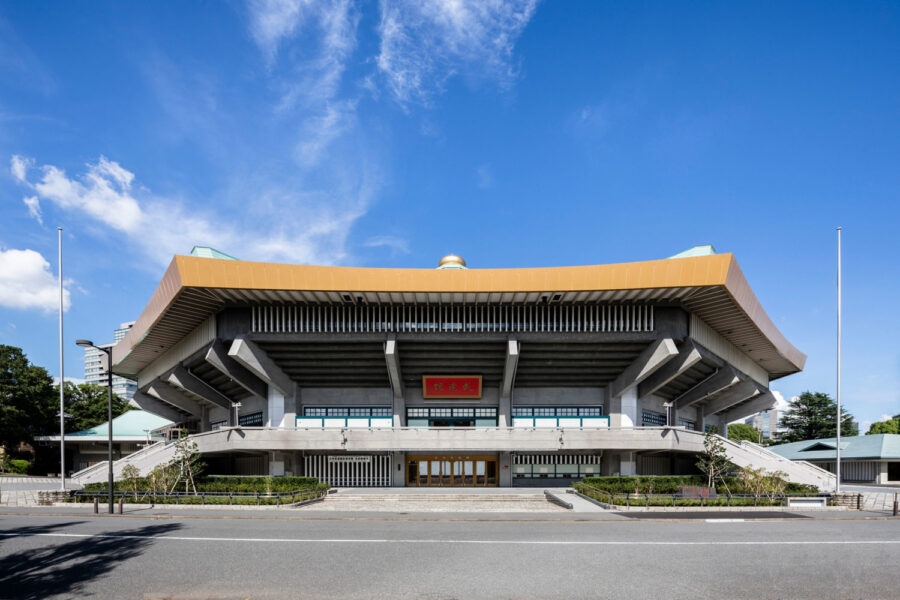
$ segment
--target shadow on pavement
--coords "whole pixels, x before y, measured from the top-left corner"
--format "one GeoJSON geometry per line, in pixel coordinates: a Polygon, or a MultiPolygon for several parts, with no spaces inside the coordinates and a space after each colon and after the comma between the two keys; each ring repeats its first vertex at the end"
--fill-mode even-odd
{"type": "MultiPolygon", "coordinates": [[[[127,539],[98,537],[76,538],[71,541],[59,543],[63,538],[39,538],[48,544],[0,557],[0,598],[27,600],[43,598],[52,595],[64,595],[69,597],[81,595],[85,583],[105,575],[120,563],[136,557],[149,547],[153,540],[140,538],[164,535],[180,528],[181,524],[169,523],[124,530],[111,531],[108,535],[140,537],[127,539]]],[[[0,548],[7,545],[18,536],[29,537],[78,524],[78,521],[51,525],[26,527],[6,530],[0,542],[0,548]]]]}

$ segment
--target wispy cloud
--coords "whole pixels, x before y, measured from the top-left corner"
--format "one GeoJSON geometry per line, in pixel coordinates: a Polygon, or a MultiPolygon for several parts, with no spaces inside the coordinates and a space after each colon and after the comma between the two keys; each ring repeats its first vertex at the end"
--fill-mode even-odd
{"type": "Polygon", "coordinates": [[[513,62],[513,50],[516,41],[536,10],[537,0],[442,0],[434,2],[422,2],[418,0],[380,0],[381,16],[378,28],[380,43],[377,66],[394,97],[402,104],[417,102],[427,103],[432,95],[441,91],[447,79],[458,73],[472,79],[491,78],[504,87],[516,77],[517,69],[513,62]]]}
{"type": "MultiPolygon", "coordinates": [[[[328,264],[341,260],[345,254],[346,237],[355,220],[364,213],[380,183],[378,176],[365,170],[357,177],[345,176],[343,185],[327,193],[307,193],[302,195],[289,191],[269,202],[278,209],[257,218],[250,214],[231,218],[219,214],[200,211],[175,199],[155,196],[149,191],[133,186],[134,174],[115,162],[101,156],[96,163],[86,165],[86,171],[78,177],[70,177],[61,168],[51,165],[40,166],[41,177],[37,180],[23,179],[22,183],[41,197],[63,209],[76,212],[123,234],[158,265],[166,265],[173,254],[185,252],[195,244],[210,245],[247,259],[282,260],[328,264]]],[[[258,208],[259,203],[249,202],[251,206],[258,208]]]]}
{"type": "MultiPolygon", "coordinates": [[[[31,309],[35,308],[49,312],[57,309],[59,300],[58,279],[52,274],[48,261],[38,252],[28,249],[0,249],[0,306],[16,309],[31,309]]],[[[66,286],[69,282],[64,281],[63,302],[64,310],[68,310],[70,303],[70,294],[66,286]]]]}
{"type": "Polygon", "coordinates": [[[385,247],[391,250],[392,255],[403,254],[408,254],[410,251],[409,244],[407,240],[399,237],[386,235],[376,236],[367,239],[363,244],[364,247],[372,248],[385,247]]]}
{"type": "Polygon", "coordinates": [[[37,220],[39,224],[43,225],[41,209],[39,201],[37,196],[23,197],[23,201],[28,210],[29,216],[37,220]]]}
{"type": "Polygon", "coordinates": [[[493,187],[494,183],[494,179],[489,165],[485,164],[477,167],[476,170],[476,180],[477,184],[480,189],[489,189],[493,187]]]}

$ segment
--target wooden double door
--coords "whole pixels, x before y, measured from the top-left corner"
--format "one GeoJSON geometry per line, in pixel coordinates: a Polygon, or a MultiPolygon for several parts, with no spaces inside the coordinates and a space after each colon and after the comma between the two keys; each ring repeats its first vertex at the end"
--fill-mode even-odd
{"type": "Polygon", "coordinates": [[[407,455],[406,462],[407,486],[422,487],[489,487],[498,485],[498,457],[494,455],[407,455]]]}

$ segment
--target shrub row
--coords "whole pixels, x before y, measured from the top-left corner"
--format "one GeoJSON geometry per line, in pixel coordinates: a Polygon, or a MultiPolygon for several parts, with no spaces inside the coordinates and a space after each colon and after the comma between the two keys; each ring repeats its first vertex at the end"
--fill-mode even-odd
{"type": "MultiPolygon", "coordinates": [[[[621,476],[591,477],[583,479],[583,483],[606,491],[615,494],[637,493],[668,494],[676,494],[679,486],[707,486],[707,476],[699,475],[688,475],[686,476],[621,476]]],[[[716,488],[717,493],[725,493],[729,491],[733,494],[752,493],[745,489],[743,481],[737,477],[726,477],[727,490],[721,481],[717,483],[716,488]]],[[[800,494],[807,493],[817,493],[815,486],[787,482],[784,493],[800,494]]]]}
{"type": "MultiPolygon", "coordinates": [[[[283,492],[288,492],[306,489],[327,489],[329,484],[319,483],[318,479],[311,477],[283,477],[263,476],[259,477],[233,476],[221,476],[219,477],[203,477],[195,479],[196,488],[200,492],[258,492],[262,493],[283,492]]],[[[114,489],[121,491],[132,491],[134,485],[131,480],[119,480],[114,483],[114,489]]],[[[150,478],[142,477],[137,479],[136,486],[139,491],[151,490],[150,478]]],[[[86,484],[83,489],[87,491],[99,491],[106,490],[108,486],[106,482],[86,484]]],[[[178,486],[179,490],[184,490],[183,483],[178,486]]]]}
{"type": "Polygon", "coordinates": [[[29,467],[29,461],[27,460],[12,459],[8,461],[6,467],[6,471],[11,474],[27,474],[29,467]]]}

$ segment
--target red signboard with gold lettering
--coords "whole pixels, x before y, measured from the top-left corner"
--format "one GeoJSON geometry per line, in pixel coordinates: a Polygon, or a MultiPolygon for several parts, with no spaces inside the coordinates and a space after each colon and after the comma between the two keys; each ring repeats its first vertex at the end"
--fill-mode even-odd
{"type": "Polygon", "coordinates": [[[482,395],[482,375],[423,375],[423,398],[428,399],[480,399],[482,395]]]}

